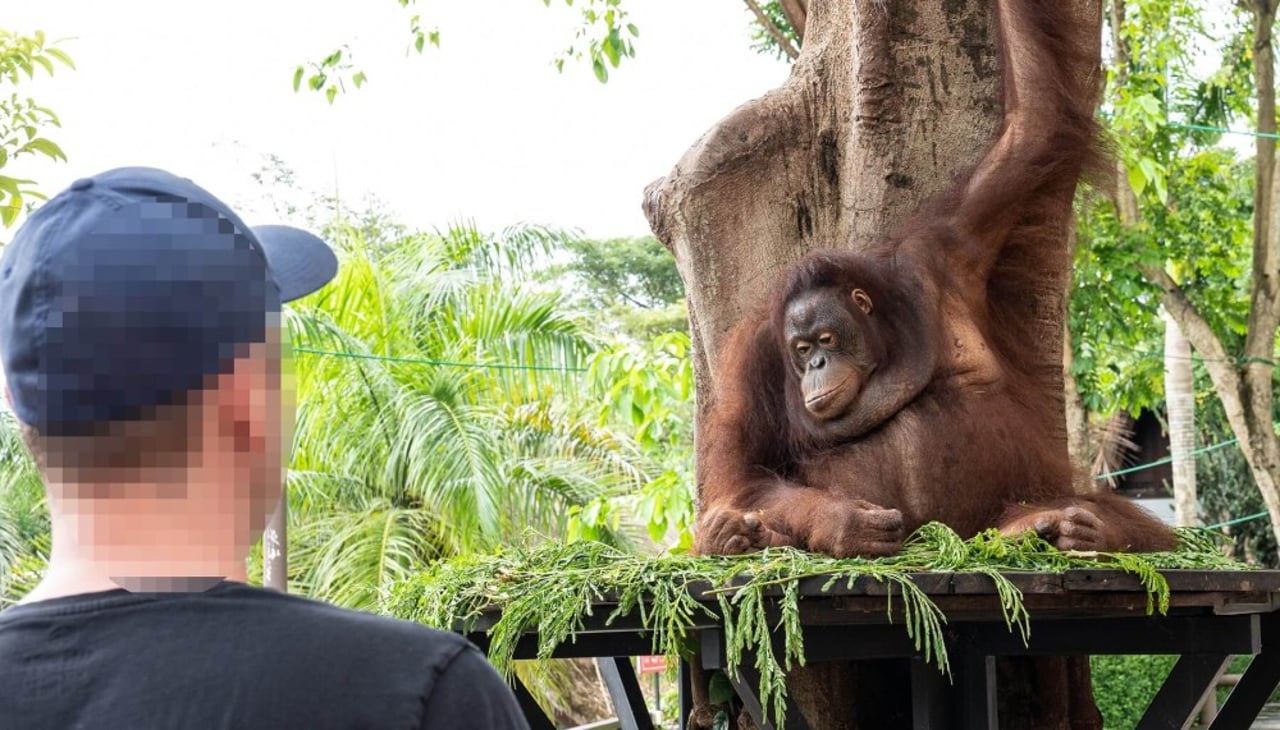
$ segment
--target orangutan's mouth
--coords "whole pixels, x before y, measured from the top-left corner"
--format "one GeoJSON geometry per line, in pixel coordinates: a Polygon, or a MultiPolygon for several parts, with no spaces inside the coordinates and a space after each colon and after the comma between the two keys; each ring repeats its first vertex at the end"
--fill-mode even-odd
{"type": "Polygon", "coordinates": [[[806,398],[805,402],[805,406],[811,413],[818,414],[826,407],[827,407],[837,394],[843,390],[848,383],[855,377],[851,374],[835,385],[821,392],[806,398]]]}

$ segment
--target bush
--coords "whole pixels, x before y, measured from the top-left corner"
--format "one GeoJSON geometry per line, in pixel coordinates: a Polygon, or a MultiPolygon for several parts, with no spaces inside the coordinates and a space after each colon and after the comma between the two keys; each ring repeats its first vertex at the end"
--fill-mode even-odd
{"type": "Polygon", "coordinates": [[[1102,714],[1106,730],[1130,730],[1135,727],[1176,661],[1178,657],[1167,655],[1149,656],[1091,656],[1092,680],[1096,702],[1102,714]]]}

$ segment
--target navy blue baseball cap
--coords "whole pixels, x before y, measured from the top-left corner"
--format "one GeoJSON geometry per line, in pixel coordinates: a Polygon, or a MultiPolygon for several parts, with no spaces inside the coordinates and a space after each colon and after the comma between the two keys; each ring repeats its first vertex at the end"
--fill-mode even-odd
{"type": "Polygon", "coordinates": [[[47,436],[92,434],[94,424],[142,418],[155,407],[180,403],[185,395],[203,387],[208,377],[226,371],[247,344],[264,341],[270,322],[277,321],[281,304],[309,294],[331,280],[337,272],[337,257],[319,237],[287,225],[249,227],[226,205],[192,181],[158,169],[133,167],[112,170],[78,181],[35,211],[0,254],[0,361],[18,418],[47,436]]]}

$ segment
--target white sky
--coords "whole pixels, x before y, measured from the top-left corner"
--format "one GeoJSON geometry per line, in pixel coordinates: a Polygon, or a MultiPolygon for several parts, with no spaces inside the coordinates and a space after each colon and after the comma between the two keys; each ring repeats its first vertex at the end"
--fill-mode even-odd
{"type": "Polygon", "coordinates": [[[154,165],[190,177],[244,212],[250,222],[269,222],[270,212],[250,174],[260,167],[262,153],[274,153],[296,170],[304,187],[331,192],[336,180],[343,199],[356,204],[365,193],[377,194],[407,224],[425,229],[468,217],[489,231],[518,221],[576,227],[595,237],[648,233],[640,207],[643,186],[666,173],[698,136],[737,105],[781,83],[787,65],[749,50],[748,14],[740,0],[635,0],[627,4],[640,31],[636,58],[628,60],[601,86],[586,64],[569,65],[562,76],[551,65],[552,58],[572,41],[578,18],[558,0],[549,11],[540,0],[419,0],[415,11],[442,30],[442,48],[406,58],[409,15],[395,0],[231,0],[198,4],[179,0],[40,0],[26,3],[6,2],[3,23],[7,29],[73,38],[63,44],[78,66],[21,88],[60,115],[64,127],[49,134],[70,157],[66,165],[21,159],[4,170],[7,175],[34,178],[51,194],[76,178],[121,165],[154,165]],[[292,93],[292,72],[297,64],[318,58],[348,41],[370,83],[329,107],[319,93],[292,93]]]}

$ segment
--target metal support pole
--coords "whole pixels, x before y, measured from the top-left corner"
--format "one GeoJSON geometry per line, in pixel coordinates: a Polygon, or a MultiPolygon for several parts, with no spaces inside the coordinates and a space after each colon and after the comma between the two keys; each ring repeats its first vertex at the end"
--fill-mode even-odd
{"type": "Polygon", "coordinates": [[[263,561],[263,580],[265,586],[287,593],[287,530],[288,512],[287,497],[283,494],[281,499],[269,520],[263,535],[262,557],[263,561]]]}

